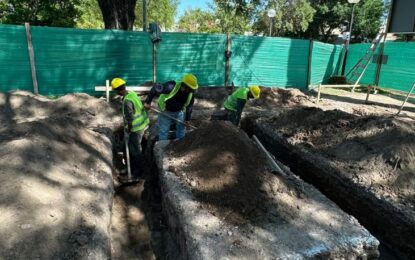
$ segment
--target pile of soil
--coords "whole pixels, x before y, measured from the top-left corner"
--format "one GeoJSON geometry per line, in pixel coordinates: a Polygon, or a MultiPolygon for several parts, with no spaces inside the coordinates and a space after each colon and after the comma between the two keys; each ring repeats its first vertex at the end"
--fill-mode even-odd
{"type": "Polygon", "coordinates": [[[253,101],[253,105],[267,108],[278,107],[288,107],[303,106],[312,105],[313,103],[308,96],[304,94],[304,93],[297,89],[291,89],[269,88],[261,88],[261,97],[257,100],[253,101]]]}
{"type": "Polygon", "coordinates": [[[8,93],[0,93],[0,123],[4,125],[12,123],[19,123],[52,117],[59,118],[66,117],[78,120],[86,126],[105,126],[111,128],[122,124],[122,116],[120,110],[120,106],[119,102],[111,102],[109,105],[104,98],[99,99],[83,93],[69,94],[56,99],[51,99],[39,95],[37,96],[29,92],[23,91],[16,91],[8,93]]]}
{"type": "MultiPolygon", "coordinates": [[[[202,126],[197,130],[189,133],[184,139],[173,142],[167,147],[168,158],[174,158],[169,161],[169,171],[173,172],[190,187],[194,195],[204,208],[213,214],[220,217],[224,220],[234,224],[244,224],[248,220],[261,221],[261,217],[266,219],[268,210],[276,210],[277,206],[272,194],[286,193],[290,190],[284,182],[279,182],[267,167],[266,157],[246,134],[228,122],[218,121],[213,121],[202,126]],[[266,190],[272,190],[269,194],[266,190]]],[[[280,210],[291,211],[281,206],[280,210]]],[[[295,191],[290,195],[297,196],[295,191]]],[[[283,216],[282,212],[276,215],[283,216]]]]}
{"type": "Polygon", "coordinates": [[[111,196],[113,191],[111,162],[112,158],[110,138],[106,136],[84,128],[79,122],[68,118],[47,118],[34,121],[8,125],[0,130],[0,163],[1,167],[0,180],[0,203],[4,206],[0,215],[0,258],[11,259],[47,259],[51,258],[68,259],[74,259],[91,257],[96,258],[105,258],[109,248],[109,233],[111,196]]]}
{"type": "Polygon", "coordinates": [[[403,204],[409,209],[415,210],[415,124],[397,119],[378,116],[357,116],[337,110],[323,111],[317,108],[297,108],[264,121],[276,131],[284,136],[290,143],[304,148],[314,153],[319,153],[338,166],[344,168],[344,173],[355,182],[364,186],[386,199],[403,204]]]}

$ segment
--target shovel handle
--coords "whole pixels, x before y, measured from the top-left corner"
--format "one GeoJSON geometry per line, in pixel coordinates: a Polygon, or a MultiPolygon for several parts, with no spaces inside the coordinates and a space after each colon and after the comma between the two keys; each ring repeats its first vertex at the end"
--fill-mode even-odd
{"type": "Polygon", "coordinates": [[[156,112],[173,120],[189,127],[195,130],[198,128],[185,122],[177,119],[159,110],[152,107],[150,107],[150,109],[156,112]]]}

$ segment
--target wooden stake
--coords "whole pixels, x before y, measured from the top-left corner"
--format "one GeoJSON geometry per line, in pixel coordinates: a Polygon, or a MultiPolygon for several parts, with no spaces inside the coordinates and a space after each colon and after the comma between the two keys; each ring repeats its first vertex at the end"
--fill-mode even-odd
{"type": "Polygon", "coordinates": [[[396,116],[400,116],[399,115],[408,99],[409,99],[410,94],[412,93],[415,87],[415,81],[412,87],[409,91],[406,97],[399,110],[397,114],[396,115],[396,116]]]}
{"type": "Polygon", "coordinates": [[[109,80],[106,80],[106,99],[108,103],[109,101],[109,90],[110,92],[109,84],[109,80]]]}
{"type": "Polygon", "coordinates": [[[26,35],[27,39],[27,43],[29,55],[31,70],[32,79],[33,87],[34,94],[37,95],[39,94],[38,85],[36,74],[36,70],[34,54],[32,42],[30,29],[30,25],[29,23],[25,23],[26,35]]]}
{"type": "Polygon", "coordinates": [[[318,87],[318,91],[317,100],[316,104],[318,105],[320,100],[321,90],[321,84],[319,84],[318,87]]]}

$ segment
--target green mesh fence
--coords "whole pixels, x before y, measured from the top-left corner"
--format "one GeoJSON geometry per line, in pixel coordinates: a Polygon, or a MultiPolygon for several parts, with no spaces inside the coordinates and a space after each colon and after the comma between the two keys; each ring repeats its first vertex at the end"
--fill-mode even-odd
{"type": "MultiPolygon", "coordinates": [[[[363,44],[354,44],[350,45],[349,50],[347,57],[347,61],[346,65],[345,74],[347,74],[359,60],[361,58],[362,58],[365,53],[370,47],[371,44],[367,43],[363,44]]],[[[376,64],[371,61],[360,82],[362,84],[373,84],[375,79],[376,69],[376,64]]]]}
{"type": "Polygon", "coordinates": [[[337,45],[327,44],[319,42],[313,42],[312,56],[311,67],[310,84],[315,85],[323,83],[326,83],[331,76],[339,74],[341,66],[343,45],[337,45]]]}
{"type": "Polygon", "coordinates": [[[13,89],[29,90],[29,91],[33,90],[30,66],[26,36],[24,26],[18,26],[2,25],[0,28],[0,71],[0,91],[4,92],[13,89]]]}
{"type": "MultiPolygon", "coordinates": [[[[86,30],[44,27],[31,27],[33,46],[35,55],[39,92],[44,95],[59,95],[76,92],[95,93],[94,86],[105,84],[105,80],[115,77],[124,77],[129,85],[139,85],[152,80],[153,76],[152,54],[154,49],[147,33],[112,30],[86,30]]],[[[330,76],[339,73],[341,58],[341,46],[314,42],[310,74],[308,74],[309,41],[281,38],[232,36],[232,56],[230,60],[229,81],[241,86],[257,84],[269,86],[306,88],[309,75],[311,84],[325,83],[330,76]]],[[[184,74],[190,72],[196,74],[201,86],[220,86],[224,85],[226,36],[220,35],[179,33],[162,33],[162,42],[157,45],[157,82],[180,78],[184,74]]],[[[0,77],[0,91],[7,91],[17,89],[32,91],[32,82],[25,30],[24,26],[0,25],[0,66],[2,70],[0,77]]],[[[382,66],[380,81],[380,86],[406,91],[414,80],[415,43],[387,42],[384,50],[389,57],[388,63],[382,66]]],[[[350,48],[346,70],[347,72],[362,56],[370,44],[353,44],[350,48]]],[[[371,64],[361,83],[373,84],[375,73],[375,64],[371,64]]]]}
{"type": "Polygon", "coordinates": [[[110,30],[84,30],[40,27],[32,27],[32,37],[35,56],[39,90],[40,94],[55,95],[78,92],[94,93],[96,85],[105,85],[105,80],[115,77],[123,77],[129,85],[136,85],[142,82],[152,80],[152,45],[147,33],[110,30]]]}
{"type": "MultiPolygon", "coordinates": [[[[384,54],[388,56],[387,64],[382,64],[380,73],[379,84],[380,87],[407,92],[415,81],[415,43],[411,42],[385,42],[384,54]]],[[[356,63],[364,54],[370,46],[370,44],[354,44],[350,46],[350,50],[347,62],[346,71],[352,68],[356,63]]],[[[376,64],[371,62],[361,81],[364,84],[374,84],[376,71],[376,64]]],[[[377,51],[378,53],[380,48],[379,47],[377,51]]]]}
{"type": "Polygon", "coordinates": [[[232,53],[230,69],[230,82],[232,81],[238,86],[257,85],[287,87],[306,88],[307,84],[307,72],[308,61],[309,41],[283,38],[256,37],[240,36],[232,36],[232,53]]]}
{"type": "Polygon", "coordinates": [[[386,88],[389,88],[406,92],[410,90],[411,87],[415,81],[415,42],[386,42],[384,52],[388,56],[388,60],[387,64],[383,64],[381,68],[381,72],[380,76],[379,85],[386,88]]]}
{"type": "Polygon", "coordinates": [[[199,85],[206,86],[224,86],[224,63],[225,65],[224,53],[226,46],[226,36],[222,35],[179,33],[162,33],[162,42],[157,45],[157,81],[160,82],[177,79],[181,78],[185,73],[192,73],[197,76],[199,85]]]}

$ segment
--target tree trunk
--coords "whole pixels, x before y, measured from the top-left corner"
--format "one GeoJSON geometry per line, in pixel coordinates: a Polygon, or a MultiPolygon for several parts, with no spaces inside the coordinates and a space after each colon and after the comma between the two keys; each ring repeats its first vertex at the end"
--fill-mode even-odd
{"type": "Polygon", "coordinates": [[[97,0],[102,13],[104,21],[105,27],[107,29],[113,29],[132,30],[135,18],[135,12],[134,14],[135,7],[137,0],[97,0]]]}

